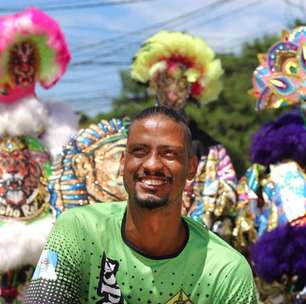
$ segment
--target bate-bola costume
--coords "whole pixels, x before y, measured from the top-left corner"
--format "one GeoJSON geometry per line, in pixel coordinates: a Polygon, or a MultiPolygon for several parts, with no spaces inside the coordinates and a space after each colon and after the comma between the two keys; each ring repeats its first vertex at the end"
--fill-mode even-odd
{"type": "Polygon", "coordinates": [[[300,27],[289,33],[283,33],[280,41],[273,45],[267,53],[259,56],[261,65],[254,72],[252,93],[258,98],[257,107],[260,110],[291,105],[300,105],[296,110],[283,115],[275,121],[267,124],[253,137],[251,149],[251,159],[253,164],[239,183],[237,190],[239,196],[237,225],[234,232],[237,239],[237,246],[246,253],[250,245],[255,244],[251,247],[250,258],[258,275],[258,289],[264,303],[306,303],[306,265],[305,261],[306,251],[306,177],[305,173],[306,163],[306,126],[303,106],[305,102],[306,84],[306,27],[300,27]]]}
{"type": "Polygon", "coordinates": [[[67,211],[59,217],[41,257],[26,296],[25,303],[52,303],[56,304],[91,303],[132,303],[172,304],[176,303],[227,304],[257,304],[250,267],[244,258],[221,239],[210,231],[206,227],[190,218],[183,218],[188,237],[183,248],[174,256],[163,257],[154,259],[146,256],[134,249],[125,239],[124,233],[125,213],[127,206],[125,202],[115,202],[108,204],[95,204],[67,211]]]}
{"type": "Polygon", "coordinates": [[[60,151],[61,147],[76,130],[77,126],[77,118],[66,105],[53,103],[43,103],[36,97],[35,86],[38,81],[46,89],[52,87],[62,76],[70,59],[70,55],[62,33],[57,23],[42,11],[32,8],[14,15],[0,17],[0,235],[0,303],[17,303],[22,296],[21,290],[24,283],[29,280],[32,274],[33,267],[37,262],[54,220],[49,212],[47,204],[49,197],[47,186],[49,177],[51,173],[51,159],[60,151]]]}

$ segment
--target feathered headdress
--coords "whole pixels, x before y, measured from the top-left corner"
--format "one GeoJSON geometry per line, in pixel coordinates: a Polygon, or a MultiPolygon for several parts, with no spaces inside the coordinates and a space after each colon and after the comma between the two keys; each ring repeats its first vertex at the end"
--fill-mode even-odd
{"type": "MultiPolygon", "coordinates": [[[[305,174],[306,158],[306,129],[303,124],[303,120],[297,111],[293,111],[283,115],[276,120],[265,125],[253,136],[251,147],[251,159],[253,164],[241,179],[237,188],[239,196],[239,201],[237,207],[239,211],[239,215],[237,219],[237,235],[247,226],[246,230],[253,234],[261,236],[268,231],[306,214],[306,207],[305,203],[306,191],[306,178],[305,174]]],[[[244,238],[238,240],[238,243],[244,244],[244,238]]],[[[252,241],[255,241],[255,236],[252,241]]]]}
{"type": "Polygon", "coordinates": [[[191,87],[190,96],[200,102],[208,102],[217,98],[222,89],[222,83],[220,78],[223,73],[220,60],[215,58],[213,50],[201,39],[185,33],[161,31],[147,40],[135,56],[131,72],[132,78],[140,82],[145,83],[150,82],[151,89],[156,90],[156,80],[161,73],[166,72],[175,75],[179,68],[183,67],[184,75],[191,87]]]}
{"type": "Polygon", "coordinates": [[[5,103],[12,103],[28,95],[34,95],[34,89],[36,81],[41,83],[42,87],[47,89],[54,85],[64,73],[70,58],[70,54],[63,34],[57,22],[43,12],[35,8],[31,8],[11,16],[5,16],[0,18],[0,27],[1,31],[0,40],[0,102],[5,103]]]}
{"type": "Polygon", "coordinates": [[[293,288],[296,293],[306,287],[306,249],[305,245],[306,239],[306,218],[305,216],[277,228],[263,235],[256,244],[251,247],[251,256],[253,265],[256,273],[268,283],[277,282],[284,284],[287,288],[287,292],[293,296],[293,288]]]}
{"type": "Polygon", "coordinates": [[[251,159],[252,163],[258,163],[265,166],[277,163],[284,160],[293,160],[299,163],[301,167],[306,167],[306,129],[302,118],[296,110],[283,115],[276,120],[265,125],[253,136],[251,146],[251,159]]]}
{"type": "Polygon", "coordinates": [[[266,108],[277,108],[288,105],[302,104],[305,103],[306,97],[306,27],[298,27],[290,33],[286,32],[283,32],[280,40],[272,46],[266,54],[261,54],[258,56],[260,64],[253,73],[253,88],[249,93],[257,98],[257,109],[262,110],[266,108]]]}

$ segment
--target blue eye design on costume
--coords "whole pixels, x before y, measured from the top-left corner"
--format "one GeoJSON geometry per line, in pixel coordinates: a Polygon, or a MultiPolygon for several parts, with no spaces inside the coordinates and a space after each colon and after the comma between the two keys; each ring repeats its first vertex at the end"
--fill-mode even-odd
{"type": "Polygon", "coordinates": [[[293,94],[296,89],[295,85],[294,84],[288,77],[280,76],[279,77],[273,78],[270,80],[270,84],[271,84],[273,89],[279,94],[287,96],[293,94]]]}

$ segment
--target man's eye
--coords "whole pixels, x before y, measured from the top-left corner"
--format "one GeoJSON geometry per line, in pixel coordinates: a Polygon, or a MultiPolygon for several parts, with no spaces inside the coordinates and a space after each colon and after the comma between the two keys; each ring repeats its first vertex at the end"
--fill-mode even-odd
{"type": "Polygon", "coordinates": [[[163,155],[167,158],[174,158],[178,155],[174,152],[176,151],[169,150],[167,150],[163,152],[163,155]]]}
{"type": "Polygon", "coordinates": [[[141,157],[145,155],[146,153],[147,152],[143,149],[134,149],[132,152],[133,155],[137,157],[141,157]]]}

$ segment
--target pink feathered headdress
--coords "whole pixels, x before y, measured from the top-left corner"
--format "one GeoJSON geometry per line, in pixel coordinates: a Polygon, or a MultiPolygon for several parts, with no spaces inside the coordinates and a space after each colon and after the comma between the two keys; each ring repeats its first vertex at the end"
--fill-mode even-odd
{"type": "Polygon", "coordinates": [[[0,18],[0,102],[5,103],[11,103],[28,95],[34,95],[35,82],[39,82],[43,87],[47,89],[51,87],[58,81],[65,71],[71,56],[69,51],[63,34],[57,22],[43,12],[35,8],[31,8],[11,16],[4,16],[0,18]]]}

